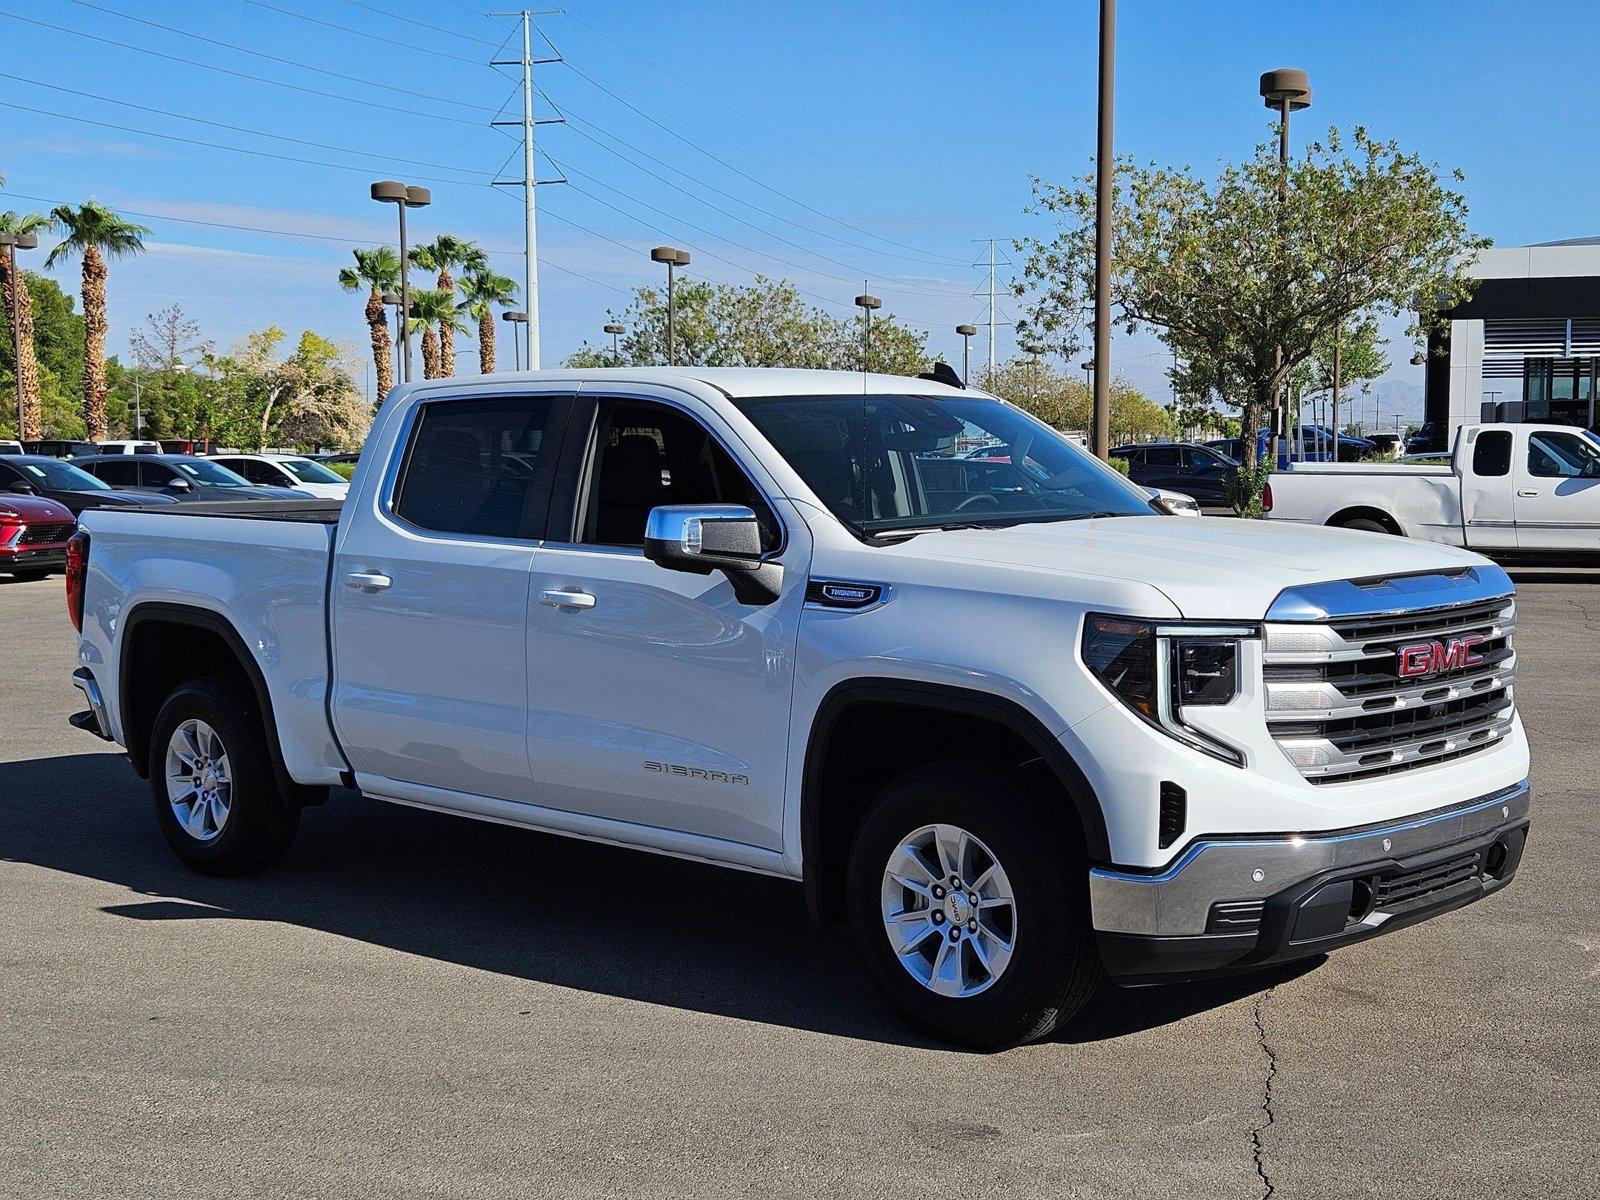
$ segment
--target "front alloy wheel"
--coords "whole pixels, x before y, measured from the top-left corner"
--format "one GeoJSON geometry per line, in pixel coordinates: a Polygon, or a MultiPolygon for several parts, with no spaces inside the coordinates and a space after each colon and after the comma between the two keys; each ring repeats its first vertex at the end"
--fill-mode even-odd
{"type": "Polygon", "coordinates": [[[977,995],[997,983],[1010,961],[1018,937],[1016,903],[1010,880],[994,853],[980,839],[956,825],[939,823],[922,826],[903,839],[890,856],[882,878],[882,915],[884,930],[902,966],[923,986],[942,996],[961,998],[977,995]]]}

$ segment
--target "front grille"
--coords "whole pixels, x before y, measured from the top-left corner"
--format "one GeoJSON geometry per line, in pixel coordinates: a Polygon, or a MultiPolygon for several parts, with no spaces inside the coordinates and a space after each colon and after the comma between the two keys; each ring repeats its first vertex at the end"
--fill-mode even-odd
{"type": "Polygon", "coordinates": [[[1499,743],[1511,731],[1513,715],[1515,598],[1508,595],[1483,601],[1396,614],[1340,618],[1321,623],[1281,623],[1266,625],[1265,672],[1267,721],[1272,737],[1304,777],[1316,784],[1338,783],[1422,767],[1476,753],[1499,743]],[[1405,646],[1437,642],[1445,645],[1468,636],[1482,638],[1471,648],[1478,661],[1453,665],[1430,675],[1410,679],[1401,675],[1399,652],[1405,646]]]}
{"type": "Polygon", "coordinates": [[[74,527],[72,523],[58,523],[31,525],[25,527],[16,544],[20,546],[62,543],[68,540],[72,534],[74,527]]]}
{"type": "Polygon", "coordinates": [[[1448,860],[1375,880],[1374,909],[1389,912],[1401,906],[1424,900],[1470,880],[1477,879],[1483,870],[1481,851],[1474,850],[1448,860]]]}

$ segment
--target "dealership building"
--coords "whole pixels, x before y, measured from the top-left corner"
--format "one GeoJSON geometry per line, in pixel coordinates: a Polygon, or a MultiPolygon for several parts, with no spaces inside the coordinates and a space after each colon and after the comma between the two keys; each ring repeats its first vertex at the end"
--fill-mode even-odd
{"type": "Polygon", "coordinates": [[[1426,367],[1425,419],[1443,425],[1450,440],[1459,424],[1491,420],[1550,422],[1597,428],[1596,387],[1600,379],[1600,237],[1520,247],[1493,248],[1483,251],[1471,274],[1480,280],[1470,300],[1448,311],[1449,324],[1432,338],[1426,367]]]}

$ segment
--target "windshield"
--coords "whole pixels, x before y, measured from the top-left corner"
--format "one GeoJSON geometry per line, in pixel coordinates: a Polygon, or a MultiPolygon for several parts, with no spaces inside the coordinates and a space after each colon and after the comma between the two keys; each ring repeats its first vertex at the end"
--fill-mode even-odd
{"type": "Polygon", "coordinates": [[[110,490],[110,485],[87,472],[67,462],[52,460],[31,460],[11,465],[26,475],[37,485],[54,490],[71,491],[85,491],[110,490]]]}
{"type": "Polygon", "coordinates": [[[241,476],[228,469],[208,460],[196,458],[182,461],[169,460],[173,467],[203,486],[234,487],[251,486],[248,481],[241,476]]]}
{"type": "Polygon", "coordinates": [[[275,460],[278,465],[302,482],[343,484],[345,480],[336,473],[313,460],[301,458],[275,460]]]}
{"type": "Polygon", "coordinates": [[[1100,516],[1151,514],[1148,495],[1047,426],[1007,404],[988,396],[852,395],[749,398],[739,402],[755,425],[838,518],[862,535],[954,525],[988,526],[1100,516]]]}

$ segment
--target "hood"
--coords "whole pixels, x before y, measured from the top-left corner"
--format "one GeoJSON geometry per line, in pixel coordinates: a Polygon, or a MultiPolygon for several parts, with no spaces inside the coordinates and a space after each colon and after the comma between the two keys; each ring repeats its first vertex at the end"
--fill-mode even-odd
{"type": "Polygon", "coordinates": [[[1456,548],[1384,534],[1296,524],[1209,517],[1131,516],[931,533],[919,536],[905,547],[920,556],[1037,569],[1071,575],[1089,575],[1146,584],[1164,593],[1186,618],[1260,620],[1283,589],[1314,582],[1422,572],[1484,563],[1481,556],[1456,548]]]}
{"type": "Polygon", "coordinates": [[[7,494],[0,501],[0,519],[21,521],[30,523],[51,522],[69,522],[75,519],[67,507],[55,501],[41,497],[7,494]]]}
{"type": "Polygon", "coordinates": [[[305,500],[305,494],[292,488],[260,485],[243,487],[204,486],[193,488],[187,493],[178,494],[179,499],[213,503],[231,501],[260,500],[305,500]]]}
{"type": "Polygon", "coordinates": [[[150,506],[168,505],[174,503],[171,497],[145,492],[122,491],[113,489],[105,491],[98,490],[75,493],[75,497],[81,501],[85,507],[150,506]]]}

